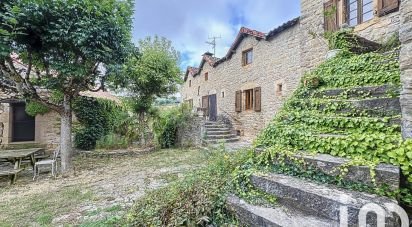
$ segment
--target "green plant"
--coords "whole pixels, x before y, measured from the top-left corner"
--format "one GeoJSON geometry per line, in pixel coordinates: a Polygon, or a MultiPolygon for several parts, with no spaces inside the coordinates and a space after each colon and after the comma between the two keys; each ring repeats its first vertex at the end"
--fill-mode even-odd
{"type": "Polygon", "coordinates": [[[93,98],[89,97],[85,97],[81,96],[74,102],[73,109],[75,114],[81,126],[80,128],[76,129],[75,138],[75,143],[76,147],[81,149],[88,150],[94,149],[98,140],[109,133],[114,131],[115,125],[119,116],[123,109],[121,106],[112,101],[93,98]]]}
{"type": "Polygon", "coordinates": [[[161,148],[167,148],[175,146],[177,141],[177,131],[179,127],[185,127],[185,123],[189,121],[191,117],[193,117],[191,110],[188,105],[183,105],[176,107],[174,107],[163,109],[155,119],[153,125],[155,134],[157,141],[161,148]]]}
{"type": "MultiPolygon", "coordinates": [[[[370,167],[372,178],[375,174],[374,169],[378,163],[387,163],[399,166],[409,182],[412,182],[412,140],[402,140],[400,126],[396,120],[400,118],[399,113],[372,107],[361,107],[354,105],[353,97],[360,99],[375,99],[370,94],[361,92],[357,87],[376,85],[391,84],[398,88],[400,81],[399,64],[396,52],[389,54],[370,53],[362,54],[342,54],[325,62],[304,77],[300,86],[286,103],[270,124],[263,131],[255,141],[255,145],[269,148],[262,154],[258,158],[261,165],[273,164],[275,160],[280,161],[291,158],[294,153],[302,150],[309,153],[322,153],[351,159],[351,161],[339,169],[340,175],[329,181],[339,185],[349,166],[356,165],[366,165],[370,167]],[[323,81],[317,86],[308,86],[308,78],[320,78],[316,80],[323,81]],[[330,98],[323,92],[328,89],[341,90],[330,98]]],[[[402,193],[385,190],[380,191],[376,188],[370,188],[369,192],[376,193],[392,197],[397,197],[402,201],[407,202],[411,197],[412,190],[406,188],[402,189],[402,193]]],[[[398,97],[399,93],[389,89],[384,97],[398,97]]],[[[286,167],[294,169],[305,166],[305,163],[297,162],[295,167],[286,167]]],[[[305,175],[303,170],[301,175],[305,175]]],[[[286,171],[291,174],[295,173],[286,171]]]]}
{"type": "Polygon", "coordinates": [[[223,150],[219,149],[210,152],[210,156],[206,162],[206,166],[203,168],[190,174],[183,179],[170,184],[162,189],[151,192],[142,199],[137,202],[127,216],[127,224],[135,226],[208,226],[218,226],[234,224],[238,223],[231,215],[226,212],[225,203],[226,196],[230,189],[230,179],[234,170],[249,157],[248,153],[243,152],[233,153],[229,154],[223,150]]]}
{"type": "Polygon", "coordinates": [[[36,101],[27,101],[26,104],[25,110],[27,114],[34,117],[34,116],[39,115],[43,115],[49,112],[51,110],[47,106],[36,101]]]}
{"type": "Polygon", "coordinates": [[[15,93],[28,99],[37,101],[58,113],[61,119],[61,144],[62,161],[61,171],[66,174],[73,171],[72,158],[72,128],[71,107],[74,100],[83,91],[97,91],[102,89],[107,78],[100,66],[104,65],[106,69],[118,68],[117,66],[123,63],[131,48],[131,31],[133,8],[133,3],[129,0],[55,0],[51,1],[37,0],[26,1],[2,0],[0,4],[0,88],[15,93]],[[62,93],[62,98],[59,102],[55,102],[53,96],[55,92],[62,93]],[[25,70],[19,70],[21,63],[25,65],[25,70]],[[18,61],[13,60],[11,56],[18,56],[18,61]]]}

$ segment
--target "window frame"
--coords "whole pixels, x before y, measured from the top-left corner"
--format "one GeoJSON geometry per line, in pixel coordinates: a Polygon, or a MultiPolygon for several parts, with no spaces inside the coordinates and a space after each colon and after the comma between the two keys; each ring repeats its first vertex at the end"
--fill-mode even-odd
{"type": "Polygon", "coordinates": [[[245,99],[245,110],[253,110],[254,108],[254,89],[248,89],[243,91],[245,99]]]}
{"type": "Polygon", "coordinates": [[[375,17],[376,13],[374,12],[376,11],[375,6],[375,0],[346,0],[345,2],[346,6],[347,22],[350,27],[354,27],[371,20],[375,17]],[[364,12],[365,5],[366,6],[370,4],[371,6],[371,10],[366,12],[364,12]],[[364,16],[368,14],[368,13],[372,13],[372,17],[368,19],[364,20],[364,16]],[[353,5],[356,1],[356,7],[358,7],[354,10],[351,10],[351,5],[353,5]],[[356,18],[355,17],[351,17],[351,12],[353,12],[356,11],[356,18]],[[351,21],[355,20],[356,19],[356,24],[351,24],[351,21]],[[365,1],[368,1],[368,3],[364,4],[365,1]]]}
{"type": "Polygon", "coordinates": [[[248,48],[250,49],[247,49],[243,51],[242,52],[242,65],[245,66],[249,65],[253,63],[253,48],[248,48]],[[250,63],[248,60],[248,56],[249,52],[251,54],[250,59],[250,63]]]}

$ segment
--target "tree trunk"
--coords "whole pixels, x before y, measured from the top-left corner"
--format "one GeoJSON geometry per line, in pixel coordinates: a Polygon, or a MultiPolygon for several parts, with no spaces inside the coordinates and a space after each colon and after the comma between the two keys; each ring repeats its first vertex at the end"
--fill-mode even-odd
{"type": "Polygon", "coordinates": [[[401,22],[399,36],[402,45],[400,55],[401,80],[402,82],[403,88],[400,99],[402,110],[402,134],[404,139],[412,139],[412,36],[410,32],[412,27],[412,18],[410,15],[410,11],[412,7],[412,0],[401,0],[400,12],[401,22]]]}
{"type": "Polygon", "coordinates": [[[139,115],[139,122],[141,129],[141,145],[145,146],[146,145],[145,130],[146,129],[145,125],[144,116],[144,112],[140,112],[139,115]]]}
{"type": "Polygon", "coordinates": [[[64,97],[63,106],[63,110],[60,115],[61,115],[61,140],[60,144],[61,154],[61,170],[63,174],[67,173],[73,170],[72,161],[72,150],[73,152],[72,145],[72,118],[71,101],[71,97],[66,95],[64,97]]]}

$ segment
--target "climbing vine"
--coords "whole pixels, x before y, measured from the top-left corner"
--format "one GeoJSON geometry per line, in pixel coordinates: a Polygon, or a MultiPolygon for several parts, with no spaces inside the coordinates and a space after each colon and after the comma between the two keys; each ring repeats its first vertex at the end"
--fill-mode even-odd
{"type": "MultiPolygon", "coordinates": [[[[371,171],[372,179],[375,175],[374,169],[380,163],[387,163],[399,166],[410,183],[412,182],[412,140],[403,141],[401,135],[399,110],[383,107],[373,104],[375,98],[385,98],[389,101],[399,97],[400,76],[397,50],[385,54],[377,53],[355,54],[347,52],[325,62],[317,68],[304,76],[300,86],[269,125],[259,136],[254,145],[266,148],[265,152],[259,155],[259,161],[263,164],[273,165],[274,160],[277,160],[277,170],[303,168],[306,164],[299,160],[294,160],[292,167],[279,164],[279,160],[293,160],[295,152],[303,150],[309,153],[321,153],[350,159],[351,161],[340,167],[337,181],[342,180],[351,165],[368,165],[371,171]],[[383,93],[377,96],[367,89],[363,89],[359,87],[378,86],[386,85],[383,93]]],[[[408,189],[395,192],[386,189],[385,195],[395,197],[403,194],[402,201],[407,202],[412,197],[408,189]]],[[[343,41],[337,39],[335,44],[341,48],[351,48],[343,41]]],[[[378,187],[367,190],[378,193],[378,187]]]]}

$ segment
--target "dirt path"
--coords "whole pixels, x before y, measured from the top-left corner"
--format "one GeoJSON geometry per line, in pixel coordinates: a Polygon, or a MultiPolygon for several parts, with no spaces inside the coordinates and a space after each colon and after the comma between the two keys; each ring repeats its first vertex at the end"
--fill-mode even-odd
{"type": "Polygon", "coordinates": [[[0,208],[0,226],[58,226],[69,225],[92,226],[110,226],[121,218],[134,201],[143,195],[148,190],[153,190],[179,178],[189,171],[200,166],[206,157],[204,153],[197,150],[165,150],[161,151],[140,155],[108,158],[77,157],[75,161],[76,171],[76,176],[68,178],[61,178],[53,179],[49,177],[49,173],[44,172],[36,182],[31,181],[32,174],[30,170],[25,171],[19,179],[16,185],[6,186],[5,182],[0,182],[0,195],[1,199],[0,208]]]}

